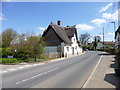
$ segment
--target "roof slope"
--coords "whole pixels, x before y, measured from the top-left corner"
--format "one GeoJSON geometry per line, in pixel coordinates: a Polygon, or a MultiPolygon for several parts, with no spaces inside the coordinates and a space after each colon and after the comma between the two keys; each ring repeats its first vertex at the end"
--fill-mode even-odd
{"type": "Polygon", "coordinates": [[[53,24],[50,25],[57,34],[65,43],[70,44],[72,43],[68,37],[67,34],[64,29],[57,25],[53,24]]]}
{"type": "Polygon", "coordinates": [[[77,40],[78,40],[76,27],[74,26],[67,26],[69,27],[64,27],[68,37],[70,38],[74,36],[75,33],[76,35],[77,40]]]}

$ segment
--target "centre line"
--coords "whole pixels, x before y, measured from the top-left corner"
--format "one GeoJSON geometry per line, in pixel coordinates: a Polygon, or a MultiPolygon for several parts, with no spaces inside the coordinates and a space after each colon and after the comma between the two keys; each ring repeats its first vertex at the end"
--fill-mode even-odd
{"type": "Polygon", "coordinates": [[[23,80],[19,82],[16,82],[16,84],[18,84],[29,80],[40,76],[51,72],[57,70],[59,68],[55,68],[53,69],[52,69],[48,71],[44,72],[34,76],[23,80]]]}

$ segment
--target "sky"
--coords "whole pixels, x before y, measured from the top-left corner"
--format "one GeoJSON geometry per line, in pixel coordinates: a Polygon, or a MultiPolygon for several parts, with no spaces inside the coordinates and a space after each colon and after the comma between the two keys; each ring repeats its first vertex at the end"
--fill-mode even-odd
{"type": "Polygon", "coordinates": [[[113,41],[114,39],[114,30],[113,23],[110,22],[115,22],[116,26],[116,30],[118,26],[118,3],[116,2],[3,2],[2,5],[2,13],[0,13],[0,21],[2,21],[2,31],[7,30],[5,29],[11,28],[15,30],[20,34],[24,33],[28,33],[36,35],[42,34],[45,29],[46,28],[47,28],[51,21],[55,23],[59,20],[62,22],[62,26],[64,26],[64,27],[68,25],[71,26],[76,25],[78,36],[87,32],[88,33],[91,35],[91,38],[99,35],[102,39],[103,28],[104,26],[105,36],[105,41],[113,41]]]}

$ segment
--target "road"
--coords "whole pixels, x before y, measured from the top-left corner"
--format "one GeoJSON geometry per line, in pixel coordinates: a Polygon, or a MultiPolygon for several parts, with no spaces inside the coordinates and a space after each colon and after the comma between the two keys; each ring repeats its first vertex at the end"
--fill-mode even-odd
{"type": "Polygon", "coordinates": [[[10,72],[6,73],[3,73],[2,78],[2,87],[5,88],[81,88],[84,84],[87,79],[92,71],[99,60],[101,56],[101,55],[98,54],[101,52],[95,51],[87,51],[85,54],[78,56],[70,58],[66,58],[65,60],[53,62],[49,62],[45,64],[39,66],[31,67],[23,69],[10,72]]]}

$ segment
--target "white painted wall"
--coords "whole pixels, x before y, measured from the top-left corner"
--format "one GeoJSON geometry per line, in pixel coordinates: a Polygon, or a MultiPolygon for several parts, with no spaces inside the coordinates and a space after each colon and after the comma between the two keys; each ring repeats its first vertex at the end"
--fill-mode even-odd
{"type": "Polygon", "coordinates": [[[77,42],[76,35],[74,33],[74,37],[71,38],[72,44],[70,45],[66,44],[65,46],[64,44],[64,56],[68,57],[72,55],[73,55],[73,47],[74,49],[74,55],[78,55],[82,53],[82,47],[79,47],[77,42]],[[70,50],[67,49],[68,47],[69,49],[70,50]]]}

